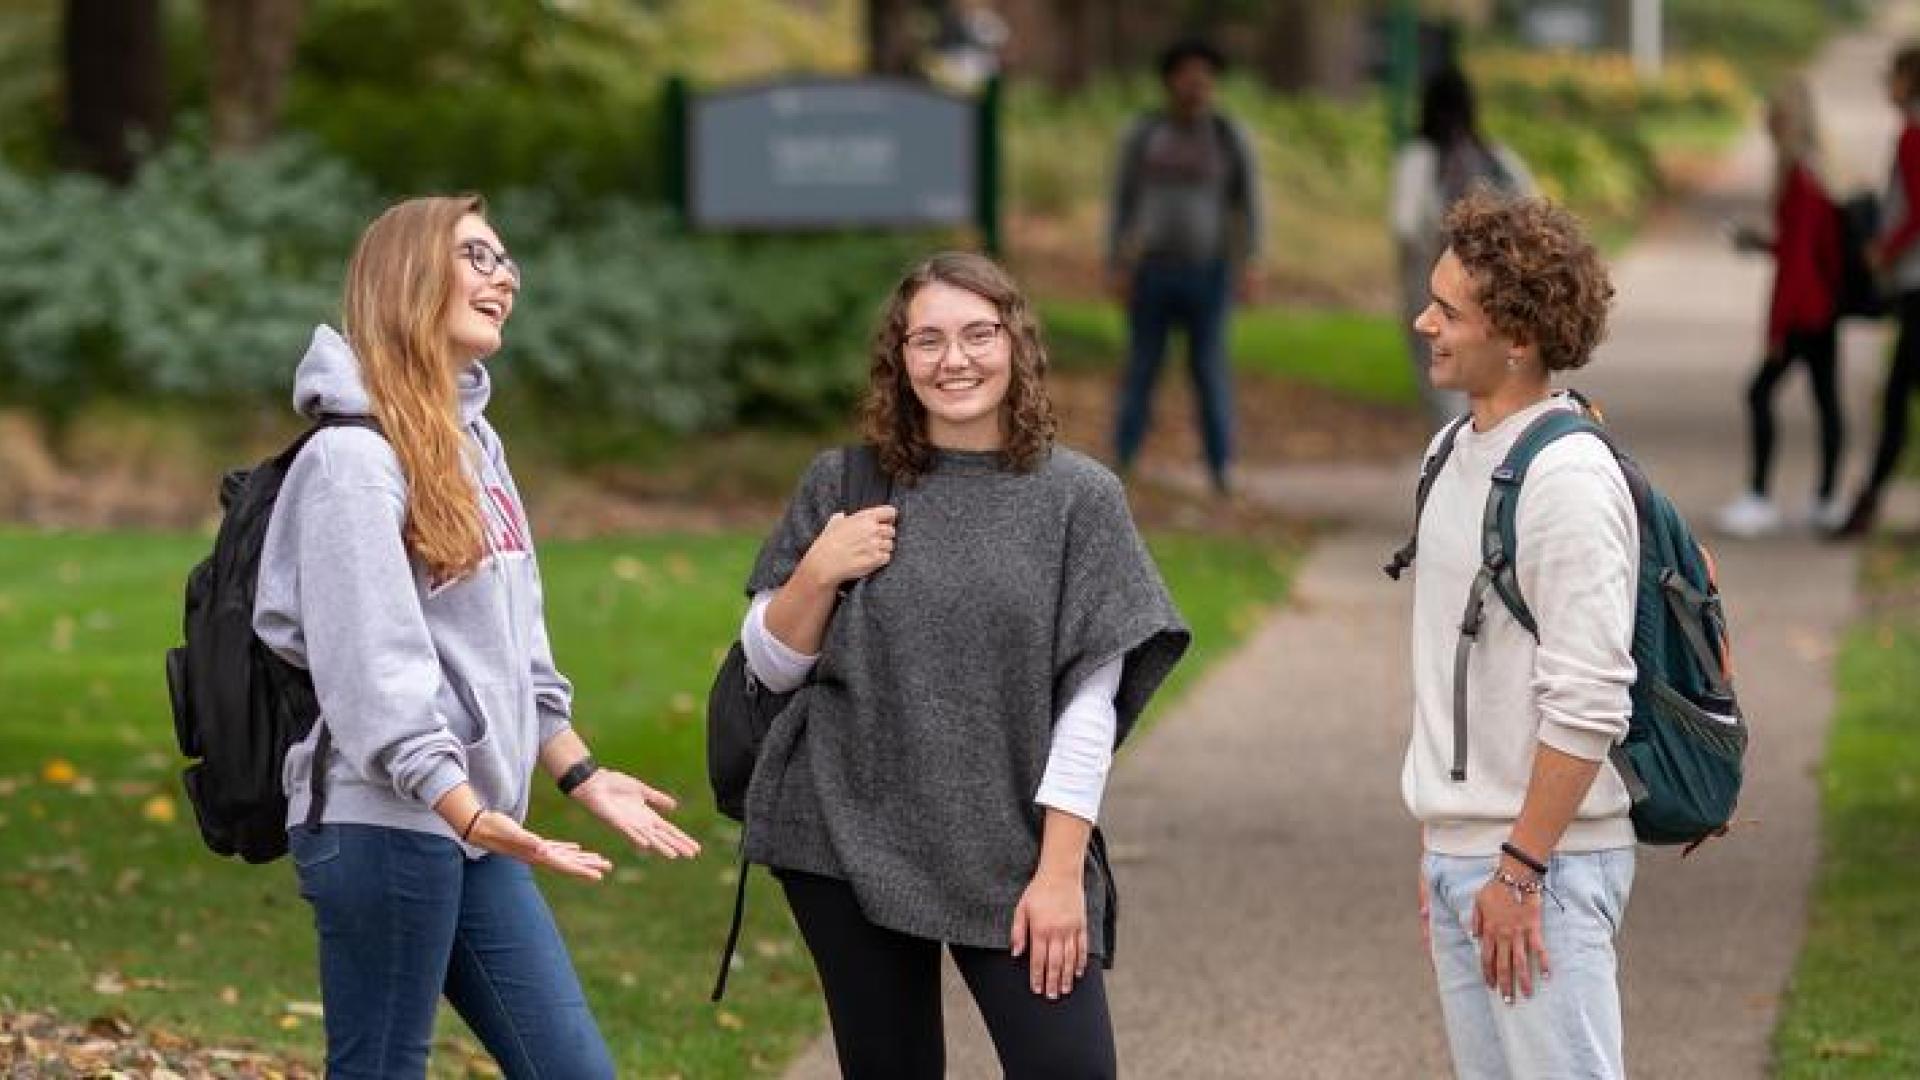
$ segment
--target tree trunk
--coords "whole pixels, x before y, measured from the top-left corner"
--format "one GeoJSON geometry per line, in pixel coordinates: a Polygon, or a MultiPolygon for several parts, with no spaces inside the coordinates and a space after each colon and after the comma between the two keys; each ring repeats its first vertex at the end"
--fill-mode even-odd
{"type": "Polygon", "coordinates": [[[868,72],[877,75],[911,76],[916,73],[916,53],[912,24],[915,5],[912,0],[866,0],[868,72]]]}
{"type": "Polygon", "coordinates": [[[1261,32],[1258,65],[1263,81],[1275,89],[1291,92],[1309,91],[1345,95],[1359,91],[1363,75],[1363,15],[1349,6],[1297,0],[1274,5],[1261,32]]]}
{"type": "Polygon", "coordinates": [[[213,145],[217,153],[241,152],[256,147],[270,139],[276,131],[306,9],[305,0],[202,0],[210,52],[210,103],[213,145]]]}
{"type": "Polygon", "coordinates": [[[159,144],[166,131],[166,111],[162,25],[159,0],[65,0],[62,29],[66,111],[62,154],[69,166],[122,184],[131,179],[143,152],[159,144]]]}

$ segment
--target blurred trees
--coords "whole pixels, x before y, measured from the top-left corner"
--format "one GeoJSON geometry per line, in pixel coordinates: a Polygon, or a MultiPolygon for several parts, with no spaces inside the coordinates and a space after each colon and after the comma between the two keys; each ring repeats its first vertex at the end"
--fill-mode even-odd
{"type": "Polygon", "coordinates": [[[306,6],[305,0],[204,0],[203,13],[208,50],[209,99],[213,145],[217,151],[230,152],[256,148],[274,134],[284,102],[306,6]]]}
{"type": "Polygon", "coordinates": [[[64,0],[62,26],[64,124],[60,136],[61,157],[69,166],[122,184],[132,177],[143,150],[153,147],[164,135],[168,119],[160,0],[64,0]]]}

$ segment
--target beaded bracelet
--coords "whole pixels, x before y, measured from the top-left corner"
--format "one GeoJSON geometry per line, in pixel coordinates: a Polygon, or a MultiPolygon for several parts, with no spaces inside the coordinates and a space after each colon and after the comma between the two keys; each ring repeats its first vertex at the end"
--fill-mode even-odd
{"type": "Polygon", "coordinates": [[[1542,878],[1519,879],[1503,868],[1498,868],[1494,873],[1493,880],[1512,889],[1518,902],[1524,902],[1527,897],[1543,894],[1554,901],[1556,906],[1564,910],[1564,905],[1542,878]]]}
{"type": "Polygon", "coordinates": [[[1499,848],[1502,853],[1512,858],[1536,874],[1544,876],[1549,872],[1547,864],[1525,852],[1510,842],[1503,842],[1499,848]]]}

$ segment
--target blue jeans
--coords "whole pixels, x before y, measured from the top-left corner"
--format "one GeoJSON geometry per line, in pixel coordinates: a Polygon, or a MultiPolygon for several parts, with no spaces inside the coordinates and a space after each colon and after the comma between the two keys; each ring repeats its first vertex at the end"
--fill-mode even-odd
{"type": "Polygon", "coordinates": [[[613,1078],[614,1068],[553,920],[527,865],[498,855],[470,861],[451,839],[419,832],[365,825],[332,824],[288,830],[302,895],[314,908],[328,1047],[327,1076],[338,1079],[424,1077],[438,1001],[443,992],[509,1078],[613,1078]]]}
{"type": "Polygon", "coordinates": [[[1216,487],[1224,486],[1230,451],[1232,423],[1231,391],[1226,350],[1226,330],[1232,292],[1229,264],[1224,260],[1194,264],[1144,261],[1137,267],[1132,281],[1129,308],[1129,352],[1117,424],[1117,456],[1122,469],[1132,466],[1151,422],[1152,395],[1166,353],[1170,332],[1178,326],[1187,333],[1190,368],[1209,468],[1216,487]]]}
{"type": "Polygon", "coordinates": [[[1422,865],[1430,889],[1432,953],[1455,1071],[1462,1080],[1560,1080],[1625,1077],[1615,944],[1631,889],[1635,854],[1630,847],[1589,853],[1552,855],[1546,881],[1560,902],[1546,898],[1542,922],[1552,977],[1535,981],[1533,997],[1516,994],[1514,1005],[1507,1005],[1482,979],[1478,943],[1469,934],[1476,894],[1490,880],[1497,859],[1426,854],[1422,865]]]}

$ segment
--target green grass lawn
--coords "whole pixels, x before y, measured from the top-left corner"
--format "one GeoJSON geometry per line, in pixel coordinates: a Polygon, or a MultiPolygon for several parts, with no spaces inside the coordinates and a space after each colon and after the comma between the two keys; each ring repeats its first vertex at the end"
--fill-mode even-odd
{"type": "MultiPolygon", "coordinates": [[[[56,1008],[73,1020],[109,1013],[212,1041],[245,1041],[316,1056],[321,1037],[310,921],[287,862],[246,868],[205,852],[182,800],[159,658],[178,638],[180,581],[210,543],[197,536],[0,532],[0,680],[9,702],[0,715],[0,994],[0,1008],[56,1008]]],[[[701,859],[676,865],[621,857],[612,880],[593,887],[548,877],[544,882],[623,1075],[725,1077],[771,1074],[824,1022],[808,964],[777,895],[757,872],[739,969],[723,1008],[705,1002],[730,905],[735,831],[710,810],[704,782],[702,708],[712,669],[742,613],[739,589],[759,537],[732,534],[694,538],[644,537],[549,545],[542,554],[556,651],[578,688],[578,721],[600,755],[682,795],[689,808],[680,819],[709,846],[701,859]]],[[[1244,541],[1171,534],[1152,540],[1171,588],[1195,630],[1196,652],[1175,676],[1174,692],[1253,625],[1260,611],[1283,596],[1295,553],[1244,541]]],[[[588,839],[614,854],[606,833],[542,784],[533,822],[550,834],[588,839]]],[[[441,1037],[457,1045],[471,1038],[451,1019],[441,1037]]],[[[442,1053],[441,1074],[455,1076],[460,1053],[442,1053]]]]}
{"type": "MultiPolygon", "coordinates": [[[[1418,404],[1418,393],[1398,322],[1391,316],[1352,312],[1256,307],[1235,310],[1232,320],[1231,360],[1238,371],[1284,376],[1375,403],[1412,406],[1418,404]]],[[[1125,353],[1126,336],[1123,312],[1109,300],[1042,300],[1040,311],[1052,356],[1063,369],[1117,369],[1125,353]]],[[[1177,338],[1173,347],[1185,349],[1177,338]]]]}
{"type": "Polygon", "coordinates": [[[1775,1036],[1777,1077],[1911,1077],[1920,1075],[1920,777],[1920,551],[1909,538],[1905,548],[1878,547],[1868,559],[1867,591],[1884,604],[1847,634],[1838,665],[1839,701],[1823,770],[1823,860],[1815,890],[1809,932],[1775,1036]]]}

